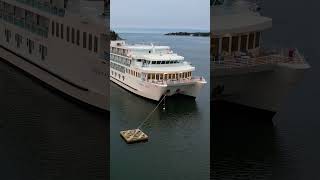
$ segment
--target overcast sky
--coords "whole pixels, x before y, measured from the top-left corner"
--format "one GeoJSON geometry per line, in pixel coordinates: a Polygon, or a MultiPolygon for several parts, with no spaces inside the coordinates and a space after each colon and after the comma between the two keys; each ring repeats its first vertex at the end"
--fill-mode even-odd
{"type": "Polygon", "coordinates": [[[174,28],[172,29],[181,28],[202,29],[209,30],[210,24],[210,15],[209,0],[112,0],[110,9],[111,9],[110,17],[111,19],[111,28],[128,28],[132,27],[139,28],[174,28]]]}

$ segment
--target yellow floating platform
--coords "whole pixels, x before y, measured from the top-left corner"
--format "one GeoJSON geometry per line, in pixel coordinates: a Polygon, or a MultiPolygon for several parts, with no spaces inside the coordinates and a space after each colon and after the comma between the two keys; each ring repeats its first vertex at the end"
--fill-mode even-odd
{"type": "Polygon", "coordinates": [[[139,142],[146,141],[148,140],[148,136],[143,132],[139,129],[134,129],[132,130],[120,131],[120,134],[124,140],[128,143],[134,143],[139,142]]]}

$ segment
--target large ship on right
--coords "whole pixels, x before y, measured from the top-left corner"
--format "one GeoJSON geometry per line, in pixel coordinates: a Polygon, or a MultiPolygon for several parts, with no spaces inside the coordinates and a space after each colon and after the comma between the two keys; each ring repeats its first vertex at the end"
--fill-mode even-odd
{"type": "Polygon", "coordinates": [[[211,77],[212,81],[211,90],[211,94],[213,101],[220,100],[274,112],[278,111],[282,102],[286,96],[299,82],[303,78],[304,74],[310,67],[305,58],[296,48],[268,49],[262,47],[261,41],[261,36],[262,32],[272,27],[272,19],[270,18],[261,16],[256,5],[252,10],[244,12],[233,12],[229,8],[225,8],[222,1],[217,0],[211,4],[211,77]],[[227,9],[227,14],[224,10],[227,9]]]}

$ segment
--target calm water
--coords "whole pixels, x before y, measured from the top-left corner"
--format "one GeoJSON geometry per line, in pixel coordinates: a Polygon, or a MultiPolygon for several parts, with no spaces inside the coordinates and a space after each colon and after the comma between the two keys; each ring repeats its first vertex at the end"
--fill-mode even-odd
{"type": "MultiPolygon", "coordinates": [[[[119,137],[119,132],[123,130],[136,128],[153,109],[158,103],[150,101],[137,96],[125,90],[114,84],[111,85],[111,167],[111,177],[113,180],[134,179],[152,179],[156,180],[171,179],[196,180],[209,179],[210,152],[209,148],[210,136],[210,116],[209,87],[209,83],[204,88],[199,97],[195,100],[183,97],[177,98],[169,98],[166,102],[166,110],[158,109],[142,128],[150,137],[149,141],[144,143],[128,145],[119,137]]],[[[131,43],[152,42],[156,44],[168,45],[172,47],[175,52],[184,56],[187,61],[191,61],[196,67],[195,75],[202,75],[209,81],[209,38],[199,37],[181,37],[165,36],[160,33],[147,33],[123,33],[119,35],[131,43]]]]}
{"type": "Polygon", "coordinates": [[[44,86],[37,80],[27,75],[21,71],[5,63],[1,59],[0,64],[0,141],[0,179],[25,180],[68,179],[106,179],[108,176],[108,167],[109,149],[108,145],[109,123],[109,114],[103,114],[90,110],[85,107],[67,99],[56,92],[44,86]]]}
{"type": "MultiPolygon", "coordinates": [[[[293,92],[289,94],[280,112],[278,112],[272,121],[269,115],[264,113],[224,104],[214,104],[211,111],[212,121],[211,125],[212,139],[211,149],[212,155],[212,174],[213,179],[319,179],[320,146],[318,141],[320,125],[318,114],[319,114],[320,91],[320,87],[317,82],[320,76],[319,61],[320,54],[318,49],[320,27],[311,20],[312,19],[319,16],[319,2],[314,0],[304,4],[297,0],[284,0],[280,1],[272,0],[262,0],[258,2],[261,6],[263,15],[273,18],[273,28],[263,34],[263,42],[265,46],[274,47],[297,47],[307,56],[312,68],[306,75],[304,79],[293,92]],[[229,115],[232,110],[233,115],[229,115]]],[[[245,5],[250,5],[253,1],[249,2],[237,0],[229,1],[230,5],[240,9],[245,5]]]]}

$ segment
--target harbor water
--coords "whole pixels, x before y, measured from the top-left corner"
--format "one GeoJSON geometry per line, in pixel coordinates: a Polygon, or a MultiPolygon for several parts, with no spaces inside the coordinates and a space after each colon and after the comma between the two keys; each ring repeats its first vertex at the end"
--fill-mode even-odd
{"type": "Polygon", "coordinates": [[[55,90],[46,86],[37,79],[6,63],[0,58],[0,112],[1,116],[0,121],[0,169],[1,179],[14,179],[33,180],[56,179],[107,179],[108,175],[109,161],[109,149],[108,145],[109,123],[109,113],[103,114],[89,109],[85,106],[79,104],[55,90]]]}

